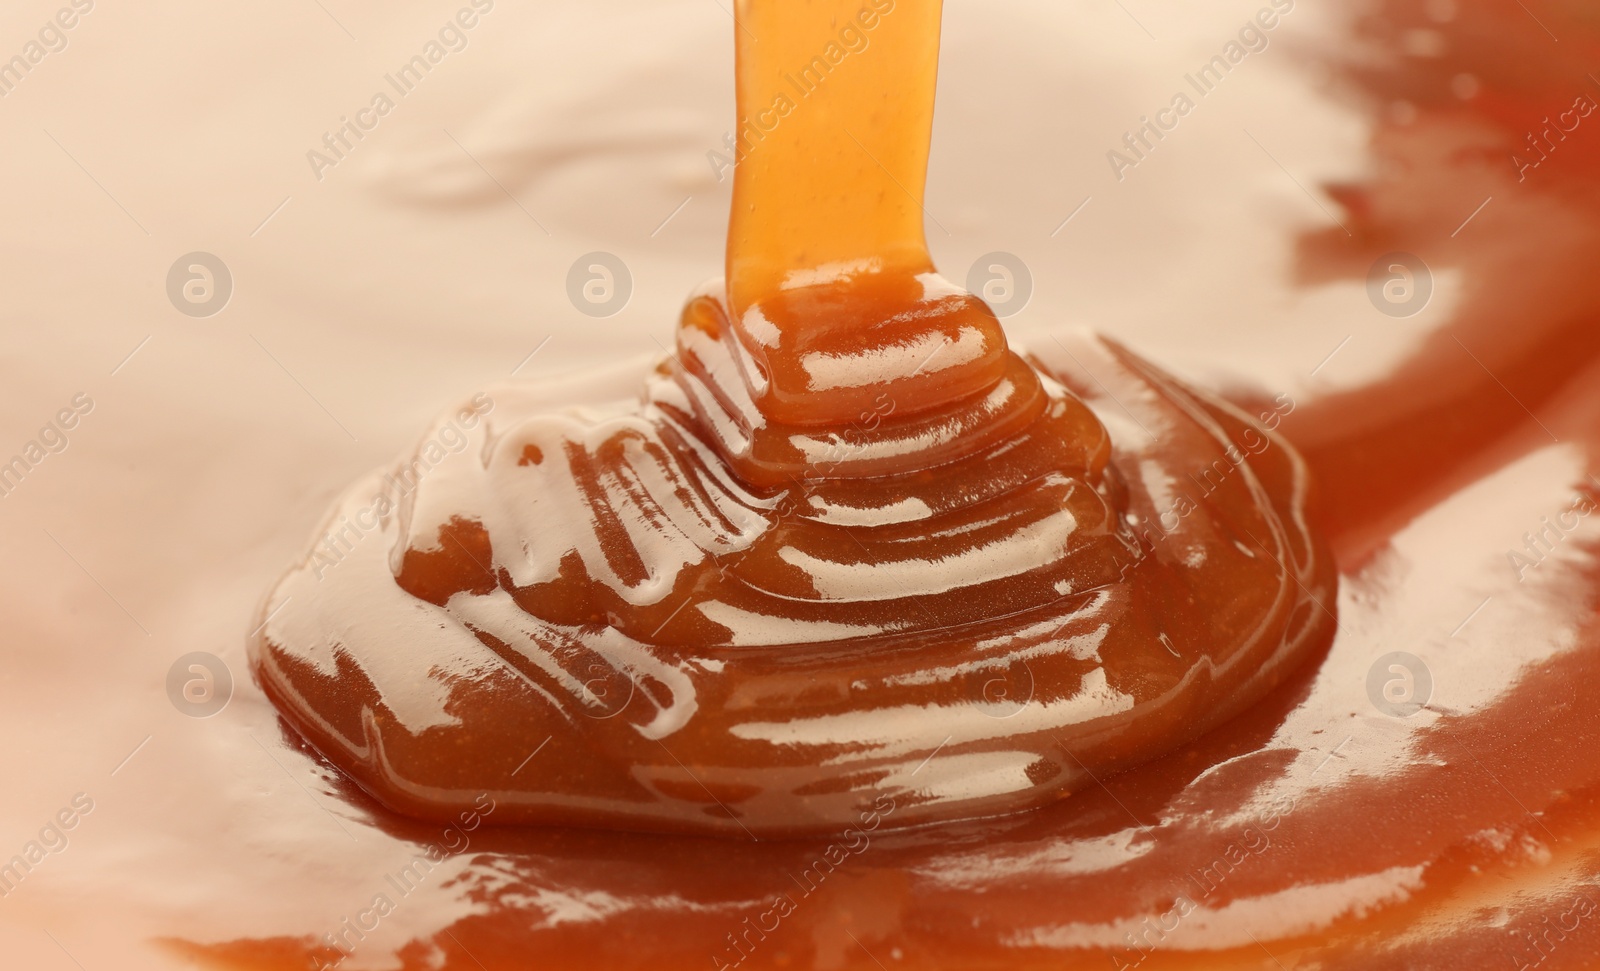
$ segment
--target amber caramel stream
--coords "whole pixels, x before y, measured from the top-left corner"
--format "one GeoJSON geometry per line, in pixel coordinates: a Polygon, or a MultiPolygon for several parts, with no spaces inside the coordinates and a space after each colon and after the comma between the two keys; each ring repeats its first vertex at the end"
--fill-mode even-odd
{"type": "Polygon", "coordinates": [[[727,278],[735,312],[775,296],[800,276],[836,275],[846,266],[902,275],[922,274],[934,268],[925,243],[923,205],[939,52],[941,0],[799,0],[783,3],[737,0],[735,81],[740,159],[736,169],[727,248],[727,278]]]}
{"type": "Polygon", "coordinates": [[[938,277],[926,245],[923,206],[939,53],[941,0],[808,0],[794,3],[741,2],[735,36],[739,163],[736,168],[727,245],[727,302],[753,402],[768,419],[799,425],[838,425],[870,419],[890,397],[901,414],[947,405],[992,385],[1004,372],[1004,339],[994,315],[981,302],[938,277]]]}

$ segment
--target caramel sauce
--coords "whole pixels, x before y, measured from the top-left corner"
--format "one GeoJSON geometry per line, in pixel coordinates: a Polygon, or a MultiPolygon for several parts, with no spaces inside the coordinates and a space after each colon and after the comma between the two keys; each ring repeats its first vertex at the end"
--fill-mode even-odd
{"type": "MultiPolygon", "coordinates": [[[[93,427],[19,491],[6,696],[12,854],[85,785],[97,806],[0,905],[0,948],[16,967],[295,969],[729,968],[1356,969],[1591,967],[1600,941],[1600,721],[1587,695],[1600,674],[1596,518],[1565,526],[1600,474],[1598,128],[1553,134],[1521,181],[1530,136],[1558,122],[1600,64],[1600,32],[1582,0],[1492,4],[1383,0],[1352,14],[1306,4],[1114,193],[1102,191],[1038,260],[1086,305],[1110,292],[1133,310],[1106,328],[1189,374],[1216,357],[1239,359],[1229,401],[1300,448],[1320,489],[1319,518],[1341,570],[1338,637],[1229,722],[1134,769],[1097,778],[1038,810],[895,829],[904,801],[882,791],[847,826],[795,841],[491,823],[474,794],[448,824],[394,814],[330,764],[243,682],[216,720],[173,714],[158,679],[178,650],[225,650],[285,555],[281,524],[314,516],[305,498],[368,460],[306,400],[252,390],[260,355],[199,366],[166,329],[113,382],[94,416],[131,450],[109,449],[93,427]],[[1425,256],[1438,278],[1434,306],[1406,321],[1375,316],[1360,288],[1376,258],[1399,249],[1425,256]],[[1365,685],[1375,663],[1394,650],[1414,651],[1434,670],[1431,703],[1405,719],[1375,711],[1365,685]],[[1354,132],[1356,174],[1325,188],[1310,158],[1333,132],[1354,132]],[[1341,221],[1328,220],[1273,161],[1226,124],[1227,97],[1251,109],[1250,129],[1341,221]],[[1228,298],[1199,300],[1181,269],[1201,265],[1228,298]],[[1506,560],[1535,534],[1543,551],[1520,573],[1506,560]],[[35,511],[93,579],[38,534],[35,511]],[[154,635],[142,635],[94,583],[103,583],[154,635]],[[388,877],[436,867],[404,894],[388,877]],[[70,462],[95,471],[49,488],[70,462]],[[1390,365],[1356,364],[1387,347],[1390,365]]],[[[426,357],[425,366],[326,403],[364,439],[413,433],[410,404],[467,381],[528,349],[497,347],[493,321],[473,322],[473,357],[439,326],[460,292],[414,270],[392,222],[401,205],[345,165],[337,176],[376,192],[296,201],[254,243],[273,255],[240,279],[284,278],[282,338],[372,351],[414,327],[399,357],[426,357]],[[297,318],[329,298],[329,265],[387,267],[381,303],[359,286],[326,318],[297,318]]],[[[1153,44],[1120,9],[951,11],[985,103],[941,150],[971,166],[997,94],[1028,83],[1083,106],[1032,125],[1086,151],[1104,180],[1100,137],[1132,126],[1151,77],[1178,79],[1238,25],[1156,21],[1148,6],[1127,5],[1162,40],[1153,44]],[[999,47],[985,27],[1042,24],[1049,38],[999,47]],[[1065,61],[1086,63],[1098,97],[1081,99],[1065,61]],[[1127,71],[1091,56],[1105,44],[1125,60],[1157,52],[1127,71]],[[1091,116],[1100,97],[1128,117],[1091,116]]],[[[364,737],[347,674],[369,706],[470,746],[469,723],[527,732],[505,768],[513,780],[578,774],[547,727],[514,723],[515,706],[464,681],[514,675],[475,638],[456,641],[462,654],[412,652],[421,624],[372,625],[347,613],[321,629],[310,616],[283,643],[375,645],[296,676],[304,713],[330,712],[336,731],[364,737]]],[[[374,618],[422,615],[477,569],[472,591],[491,591],[490,532],[465,529],[416,550],[439,561],[408,593],[393,582],[410,545],[386,524],[333,565],[308,562],[307,598],[365,598],[374,618]]],[[[429,468],[487,422],[527,413],[611,418],[640,385],[677,381],[653,360],[507,390],[452,410],[417,445],[429,468]]],[[[102,195],[44,184],[15,266],[85,301],[80,268],[112,253],[102,195]]],[[[526,219],[465,159],[416,195],[454,203],[416,220],[414,238],[447,241],[461,222],[486,237],[473,255],[521,266],[526,219]],[[502,205],[472,223],[474,181],[502,205]]],[[[1026,339],[1035,369],[1067,378],[1119,451],[1144,447],[1116,368],[1044,317],[1026,339]]],[[[976,222],[1008,239],[1046,233],[1082,199],[1069,153],[1038,151],[1016,173],[1046,224],[1001,211],[976,222]]],[[[578,709],[620,723],[635,682],[577,656],[578,709]]],[[[75,62],[82,32],[12,99],[24,111],[66,74],[118,67],[113,49],[75,62]]],[[[560,165],[531,149],[521,163],[484,159],[536,213],[559,193],[528,188],[560,165]]],[[[141,218],[161,179],[114,170],[106,184],[141,218]]],[[[75,104],[85,121],[145,117],[163,98],[75,104]]],[[[246,164],[186,173],[223,199],[252,181],[246,164]]],[[[341,506],[353,532],[376,522],[377,478],[341,506]]],[[[273,68],[237,49],[245,80],[217,73],[216,90],[254,91],[273,68]]],[[[121,24],[155,45],[212,18],[121,24]]],[[[128,295],[111,289],[95,320],[126,321],[128,295]]],[[[239,160],[282,147],[241,127],[239,160]]],[[[995,715],[1013,711],[1029,691],[1007,678],[995,715]]],[[[64,383],[78,358],[66,353],[37,363],[64,383]]],[[[568,43],[538,10],[533,43],[568,43]]],[[[512,307],[526,283],[509,270],[499,295],[512,307]]],[[[666,88],[683,67],[677,57],[654,76],[666,88]]],[[[115,345],[125,334],[109,322],[94,340],[115,345]]],[[[432,613],[433,637],[459,626],[432,613]]]]}
{"type": "Polygon", "coordinates": [[[988,306],[936,274],[922,232],[922,200],[932,116],[941,5],[935,0],[743,3],[737,12],[739,114],[764,120],[735,176],[726,286],[711,283],[688,302],[672,354],[650,375],[638,404],[565,412],[527,386],[498,389],[447,417],[397,471],[352,490],[328,526],[377,517],[383,536],[332,578],[314,554],[274,592],[254,655],[261,684],[299,732],[389,807],[447,820],[487,793],[498,807],[491,821],[717,833],[748,840],[841,830],[889,799],[894,826],[1014,812],[1065,797],[1112,773],[1165,752],[1243,711],[1332,635],[1334,571],[1306,520],[1308,470],[1275,428],[1279,412],[1245,413],[1164,373],[1119,345],[1077,333],[1053,341],[1077,367],[1052,366],[1012,350],[988,306]],[[783,83],[814,86],[798,105],[770,93],[783,83]],[[543,737],[542,772],[517,772],[543,737]],[[461,424],[465,445],[450,454],[438,444],[461,424]]]}

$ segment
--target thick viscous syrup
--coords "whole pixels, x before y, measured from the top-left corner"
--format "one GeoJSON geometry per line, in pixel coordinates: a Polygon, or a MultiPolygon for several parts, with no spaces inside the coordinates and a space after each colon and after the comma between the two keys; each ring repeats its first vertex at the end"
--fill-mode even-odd
{"type": "Polygon", "coordinates": [[[937,59],[940,2],[910,0],[864,7],[852,2],[741,3],[737,87],[742,114],[763,116],[736,175],[726,278],[690,299],[672,353],[648,374],[640,400],[575,408],[530,384],[493,389],[435,424],[401,466],[352,489],[322,533],[379,531],[336,569],[319,548],[272,593],[254,656],[262,686],[312,744],[393,809],[451,819],[487,793],[498,805],[491,821],[718,832],[742,838],[839,831],[887,800],[897,825],[1012,812],[1067,796],[1106,774],[1161,754],[1236,715],[1283,679],[1333,632],[1334,571],[1307,522],[1308,472],[1275,429],[1292,402],[1247,414],[1160,371],[1125,348],[1077,333],[1053,336],[1036,359],[1011,349],[988,306],[936,274],[922,234],[922,200],[937,59]],[[822,75],[799,106],[770,92],[822,75]],[[542,772],[518,771],[543,738],[542,772]],[[861,52],[829,66],[833,48],[854,42],[861,52]]]}

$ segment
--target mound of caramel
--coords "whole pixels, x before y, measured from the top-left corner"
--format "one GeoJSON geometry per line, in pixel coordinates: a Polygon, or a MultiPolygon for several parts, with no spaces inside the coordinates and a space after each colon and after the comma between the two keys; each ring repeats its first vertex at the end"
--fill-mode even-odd
{"type": "MultiPolygon", "coordinates": [[[[341,538],[335,558],[324,541],[273,592],[253,655],[258,680],[296,730],[386,805],[410,814],[450,818],[487,793],[497,821],[776,836],[841,829],[889,797],[895,825],[1017,811],[1068,795],[1101,775],[1164,753],[1249,706],[1327,637],[1335,574],[1305,522],[1306,469],[1264,415],[1252,418],[1180,382],[1110,341],[1064,334],[1030,356],[1012,349],[989,307],[936,273],[921,234],[921,205],[937,48],[938,3],[901,1],[880,12],[870,47],[844,62],[739,164],[726,277],[691,297],[678,328],[675,353],[572,388],[525,383],[493,390],[441,420],[397,470],[356,485],[323,532],[341,538]],[[882,84],[898,85],[897,110],[885,112],[882,84]]],[[[742,3],[742,25],[770,45],[757,53],[740,37],[740,105],[770,103],[769,74],[834,30],[827,3],[742,3]]]]}
{"type": "Polygon", "coordinates": [[[882,407],[847,425],[782,425],[764,421],[719,302],[702,296],[686,311],[677,357],[649,370],[642,402],[559,409],[534,385],[497,389],[443,418],[401,467],[351,490],[309,556],[276,590],[254,657],[261,683],[294,727],[382,801],[403,812],[447,818],[486,792],[497,801],[496,820],[780,834],[841,828],[883,794],[895,799],[894,823],[1013,811],[1065,795],[1102,773],[1158,755],[1229,717],[1269,688],[1327,633],[1334,574],[1304,523],[1305,468],[1266,426],[1181,384],[1116,345],[1084,335],[1064,340],[1056,367],[1009,351],[948,368],[994,368],[990,384],[928,409],[892,380],[880,385],[882,407]],[[353,538],[345,526],[370,520],[377,527],[353,538]]]}

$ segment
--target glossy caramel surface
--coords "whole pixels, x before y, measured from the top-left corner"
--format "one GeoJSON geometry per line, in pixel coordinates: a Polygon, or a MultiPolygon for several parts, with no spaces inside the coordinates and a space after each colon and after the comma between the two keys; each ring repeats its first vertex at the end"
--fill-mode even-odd
{"type": "MultiPolygon", "coordinates": [[[[899,806],[895,825],[1018,811],[1079,791],[1103,774],[1155,756],[1234,715],[1284,678],[1332,632],[1331,559],[1307,530],[1305,466],[1263,422],[1284,419],[1276,410],[1252,417],[1183,387],[1119,347],[1071,334],[1035,370],[1018,358],[1013,378],[1034,398],[1020,427],[970,456],[923,471],[810,479],[787,490],[757,491],[724,471],[723,457],[690,408],[684,380],[657,373],[644,408],[587,423],[539,389],[494,389],[481,417],[470,403],[427,433],[418,456],[351,489],[323,532],[366,518],[382,525],[338,562],[316,548],[270,596],[258,654],[263,687],[312,743],[396,810],[448,820],[485,792],[499,805],[493,822],[717,832],[736,838],[782,837],[847,828],[881,796],[899,806]],[[1128,428],[1160,428],[1163,440],[1114,447],[1085,398],[1106,409],[1131,400],[1128,428]],[[424,453],[465,415],[474,426],[455,455],[427,468],[424,453]],[[519,773],[531,748],[541,749],[541,772],[519,773]],[[1098,376],[1098,384],[1070,380],[1075,366],[1098,376]]],[[[1021,395],[1003,384],[985,396],[1021,395]]]]}
{"type": "Polygon", "coordinates": [[[689,301],[671,353],[644,383],[641,403],[565,401],[532,383],[492,389],[438,421],[396,469],[353,487],[264,607],[251,657],[263,689],[311,744],[393,810],[448,821],[485,796],[498,806],[491,823],[587,826],[776,838],[854,830],[886,801],[896,827],[1010,813],[1056,801],[1185,742],[1245,710],[1329,640],[1335,622],[1333,562],[1308,522],[1309,474],[1277,428],[1295,406],[1285,396],[1253,415],[1197,391],[1121,347],[1084,334],[1053,335],[1039,358],[1012,352],[987,305],[935,273],[915,213],[920,214],[939,35],[939,0],[791,4],[753,0],[739,5],[739,109],[759,114],[764,86],[816,44],[814,102],[782,112],[738,164],[728,245],[729,284],[711,283],[689,301]],[[529,744],[540,737],[541,771],[520,776],[529,744]]]}

